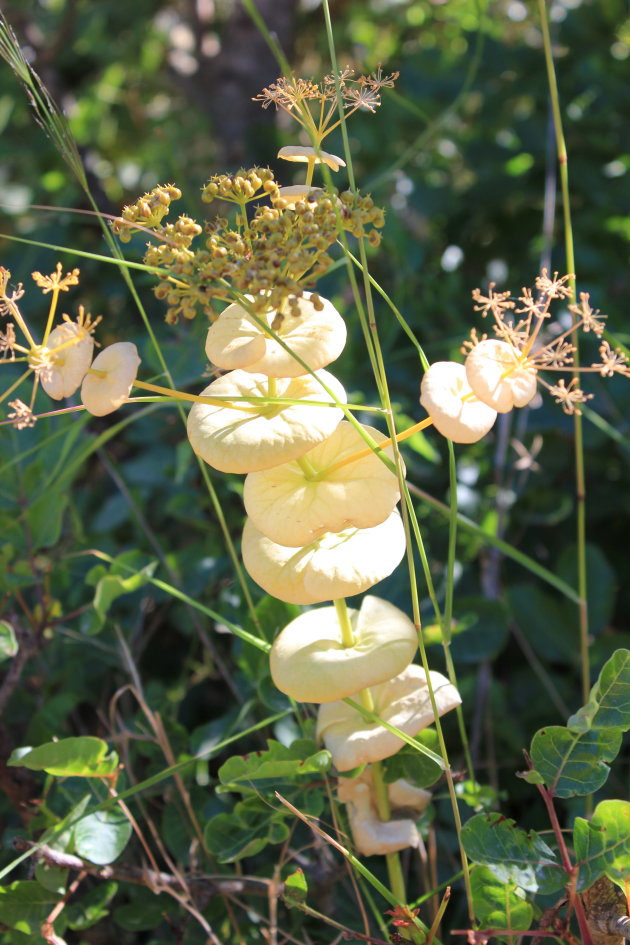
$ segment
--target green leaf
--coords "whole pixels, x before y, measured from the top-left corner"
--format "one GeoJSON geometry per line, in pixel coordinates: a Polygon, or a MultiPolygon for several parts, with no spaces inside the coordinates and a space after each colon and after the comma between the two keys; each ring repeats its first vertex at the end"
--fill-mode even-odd
{"type": "Polygon", "coordinates": [[[69,870],[53,865],[51,865],[43,861],[39,861],[36,865],[34,875],[36,880],[47,890],[55,894],[60,896],[65,893],[69,870]]]}
{"type": "Polygon", "coordinates": [[[553,795],[564,798],[591,794],[605,783],[610,771],[608,764],[616,757],[621,747],[622,733],[619,729],[593,730],[577,734],[562,726],[549,726],[535,733],[530,750],[532,762],[553,795]]]}
{"type": "Polygon", "coordinates": [[[460,836],[466,852],[474,862],[487,866],[496,878],[505,883],[511,883],[533,892],[546,890],[557,880],[559,889],[566,879],[551,848],[533,831],[529,834],[517,826],[514,821],[496,813],[478,814],[465,823],[460,836]],[[550,874],[538,872],[542,866],[553,867],[550,874]],[[555,879],[553,874],[557,868],[558,875],[555,879]]]}
{"type": "Polygon", "coordinates": [[[97,865],[106,865],[114,861],[120,854],[130,839],[132,831],[132,826],[125,814],[118,808],[96,812],[83,818],[74,829],[74,842],[77,855],[97,865]]]}
{"type": "Polygon", "coordinates": [[[566,612],[562,605],[555,598],[539,589],[535,584],[514,584],[506,592],[506,600],[513,620],[522,629],[535,652],[549,662],[555,662],[573,665],[577,663],[574,641],[571,631],[571,624],[566,618],[566,612]]]}
{"type": "MultiPolygon", "coordinates": [[[[385,783],[392,783],[401,778],[408,781],[416,787],[426,788],[434,784],[442,775],[442,768],[430,758],[409,746],[405,744],[402,749],[385,761],[385,783]]],[[[422,730],[415,738],[434,751],[439,751],[437,735],[434,729],[430,728],[422,730]]]]}
{"type": "Polygon", "coordinates": [[[613,727],[625,731],[630,728],[630,650],[620,649],[615,651],[602,668],[597,681],[591,690],[588,703],[570,717],[567,724],[568,728],[576,732],[585,732],[592,728],[599,729],[613,727]]]}
{"type": "MultiPolygon", "coordinates": [[[[614,607],[617,588],[617,578],[614,570],[598,546],[586,543],[586,567],[589,578],[588,582],[587,599],[589,622],[589,633],[598,634],[609,625],[614,607]]],[[[557,563],[557,574],[574,587],[578,585],[577,549],[574,543],[565,548],[557,563]]]]}
{"type": "Polygon", "coordinates": [[[590,822],[580,817],[575,819],[574,830],[574,849],[579,868],[578,888],[588,888],[603,875],[618,883],[630,876],[630,802],[619,800],[606,800],[599,803],[590,822]]]}
{"type": "Polygon", "coordinates": [[[14,630],[11,624],[3,620],[0,623],[0,663],[15,656],[19,649],[14,630]]]}
{"type": "Polygon", "coordinates": [[[484,659],[493,659],[499,654],[508,637],[508,613],[504,603],[486,599],[482,597],[461,597],[456,606],[456,615],[457,621],[452,633],[451,652],[456,663],[477,663],[484,659]]]}
{"type": "Polygon", "coordinates": [[[112,564],[110,572],[101,577],[102,570],[93,569],[92,576],[99,575],[93,601],[94,613],[86,631],[91,634],[97,634],[104,625],[110,608],[116,599],[122,596],[137,591],[149,582],[153,575],[157,566],[157,562],[153,561],[138,569],[135,573],[128,574],[130,564],[136,565],[138,556],[135,551],[120,555],[112,564]],[[117,564],[126,566],[123,573],[117,573],[117,564]]]}
{"type": "Polygon", "coordinates": [[[89,928],[109,914],[108,906],[118,890],[118,883],[111,881],[101,883],[90,890],[78,900],[73,898],[64,911],[68,927],[74,930],[84,930],[89,928]]]}
{"type": "Polygon", "coordinates": [[[69,499],[69,492],[51,491],[45,493],[35,500],[28,509],[26,515],[33,551],[56,544],[59,540],[61,532],[63,516],[69,499]]]}
{"type": "Polygon", "coordinates": [[[8,887],[0,887],[0,923],[24,933],[39,936],[39,929],[53,907],[58,902],[59,897],[33,880],[17,881],[8,887]]]}
{"type": "Polygon", "coordinates": [[[269,844],[277,844],[285,841],[289,835],[289,828],[285,822],[285,810],[275,811],[257,798],[250,798],[237,803],[232,814],[219,814],[207,822],[204,835],[207,846],[220,862],[224,863],[236,861],[248,856],[253,856],[269,844]]]}
{"type": "Polygon", "coordinates": [[[118,765],[118,756],[115,751],[108,752],[108,744],[99,738],[89,736],[66,738],[55,742],[50,742],[35,748],[19,748],[13,751],[7,764],[11,766],[23,766],[32,770],[43,770],[50,774],[62,777],[74,776],[87,777],[100,777],[110,775],[115,772],[118,765]]]}
{"type": "Polygon", "coordinates": [[[133,890],[132,901],[116,908],[113,913],[113,919],[118,926],[127,931],[133,932],[149,930],[155,930],[164,922],[164,915],[168,915],[172,912],[173,904],[173,899],[165,894],[156,895],[148,890],[144,889],[133,890]]]}
{"type": "Polygon", "coordinates": [[[483,785],[471,780],[466,780],[455,785],[455,792],[458,798],[477,811],[488,810],[497,805],[498,795],[497,791],[490,785],[483,785]]]}
{"type": "MultiPolygon", "coordinates": [[[[524,900],[524,895],[521,889],[513,883],[505,882],[498,879],[488,867],[477,866],[470,874],[474,915],[480,928],[486,929],[497,928],[513,929],[515,932],[528,930],[532,923],[534,911],[532,905],[524,900]]],[[[498,941],[507,941],[509,936],[497,936],[498,941]]]]}
{"type": "Polygon", "coordinates": [[[301,869],[297,869],[295,872],[288,876],[284,883],[284,887],[282,897],[285,904],[288,908],[292,908],[297,904],[301,904],[306,902],[308,892],[308,888],[305,876],[301,869]]]}
{"type": "Polygon", "coordinates": [[[287,779],[291,780],[298,776],[321,774],[330,768],[331,762],[330,753],[324,750],[317,750],[315,743],[306,738],[294,741],[291,746],[287,747],[273,740],[268,741],[268,750],[230,758],[219,770],[219,778],[223,785],[272,780],[276,782],[287,779]]]}

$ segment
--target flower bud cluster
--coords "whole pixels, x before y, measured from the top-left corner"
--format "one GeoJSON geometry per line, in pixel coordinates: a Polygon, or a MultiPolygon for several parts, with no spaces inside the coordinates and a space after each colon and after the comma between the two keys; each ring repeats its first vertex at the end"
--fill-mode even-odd
{"type": "Polygon", "coordinates": [[[369,195],[348,191],[339,194],[305,188],[302,199],[293,199],[283,195],[270,170],[257,167],[211,178],[201,194],[205,202],[219,199],[236,204],[240,210],[233,222],[219,216],[206,224],[204,246],[193,247],[193,241],[203,233],[202,226],[184,215],[173,225],[162,222],[172,199],[180,195],[175,187],[156,188],[123,211],[123,215],[113,223],[113,230],[126,242],[138,229],[149,230],[158,242],[149,244],[144,259],[146,265],[166,271],[155,291],[158,298],[165,300],[168,306],[166,321],[173,324],[181,318],[192,319],[201,311],[214,318],[211,300],[238,300],[241,295],[251,294],[253,309],[260,313],[269,308],[280,309],[287,299],[300,297],[334,262],[329,252],[343,229],[356,237],[366,237],[372,245],[378,245],[385,215],[369,195]],[[253,211],[248,217],[247,202],[260,200],[253,211]]]}
{"type": "Polygon", "coordinates": [[[0,345],[4,359],[26,361],[28,374],[32,373],[34,381],[30,404],[17,400],[8,403],[12,410],[8,417],[18,429],[33,426],[36,419],[32,409],[38,385],[55,401],[70,397],[81,387],[82,404],[94,415],[101,416],[114,411],[128,398],[140,362],[135,345],[124,341],[105,348],[93,361],[95,343],[93,335],[101,317],[94,319],[80,306],[75,321],[63,313],[61,322],[54,326],[55,313],[59,294],[78,284],[79,269],[63,274],[61,263],[57,264],[56,271],[48,276],[34,271],[33,278],[44,294],[51,293],[51,305],[42,343],[37,342],[17,304],[24,293],[21,284],[12,293],[9,289],[10,272],[0,267],[0,315],[13,316],[14,322],[7,323],[6,330],[0,333],[0,345]],[[23,337],[23,342],[18,341],[15,323],[23,337]]]}
{"type": "Polygon", "coordinates": [[[576,347],[572,340],[578,331],[591,332],[600,338],[604,330],[604,317],[591,308],[588,294],[582,292],[579,303],[567,306],[574,317],[570,328],[556,331],[548,342],[543,341],[545,323],[550,319],[552,301],[571,299],[570,276],[550,277],[545,269],[535,282],[535,292],[525,287],[517,300],[511,300],[509,292],[495,293],[493,282],[486,297],[477,288],[473,293],[476,311],[492,316],[495,338],[478,338],[475,328],[471,332],[471,340],[465,342],[462,350],[467,356],[464,366],[455,362],[435,362],[422,379],[420,401],[430,415],[437,430],[455,442],[472,443],[480,439],[490,430],[498,414],[528,405],[536,396],[538,381],[550,392],[566,413],[580,413],[579,405],[592,397],[579,388],[576,377],[567,385],[563,379],[553,386],[540,376],[540,371],[595,372],[606,378],[618,373],[629,378],[630,370],[626,355],[603,340],[598,348],[601,360],[578,368],[574,362],[576,347]],[[511,312],[520,317],[515,320],[511,312]]]}

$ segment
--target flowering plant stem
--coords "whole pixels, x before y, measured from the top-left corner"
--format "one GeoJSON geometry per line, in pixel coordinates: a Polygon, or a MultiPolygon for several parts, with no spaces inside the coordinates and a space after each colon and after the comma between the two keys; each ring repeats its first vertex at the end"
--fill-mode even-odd
{"type": "MultiPolygon", "coordinates": [[[[574,423],[574,447],[576,478],[576,500],[579,615],[582,693],[584,704],[589,700],[590,684],[589,625],[588,619],[585,510],[586,490],[584,460],[582,416],[576,412],[573,417],[574,423]]],[[[556,143],[563,208],[564,232],[567,271],[571,274],[569,284],[572,290],[573,300],[577,300],[576,288],[574,247],[569,190],[568,157],[564,138],[557,83],[545,0],[538,0],[539,10],[556,143]]],[[[575,339],[574,364],[579,369],[579,355],[577,335],[575,339]]],[[[573,313],[574,324],[578,317],[573,313]]],[[[574,377],[578,376],[576,369],[574,377]]]]}
{"type": "MultiPolygon", "coordinates": [[[[367,311],[367,328],[364,332],[369,340],[367,349],[373,351],[373,364],[375,368],[375,377],[386,413],[386,417],[390,430],[401,494],[406,498],[402,505],[402,515],[407,544],[407,560],[410,576],[410,585],[414,622],[418,631],[418,639],[423,668],[426,674],[429,695],[431,702],[440,751],[442,757],[458,840],[463,871],[469,917],[472,925],[474,916],[472,894],[467,857],[461,842],[461,819],[450,764],[431,680],[425,646],[422,638],[420,610],[411,538],[410,517],[414,522],[415,539],[420,538],[417,520],[409,499],[409,495],[404,478],[396,436],[393,414],[377,327],[364,239],[359,239],[358,243],[367,311]]],[[[322,0],[330,58],[335,77],[340,116],[340,127],[347,166],[350,189],[356,188],[350,148],[339,84],[338,69],[330,11],[329,0],[322,0]]],[[[356,280],[351,279],[360,320],[365,321],[365,314],[357,289],[356,280]]],[[[347,269],[354,275],[350,258],[347,269]]],[[[342,232],[341,237],[345,249],[347,244],[342,232]]]]}

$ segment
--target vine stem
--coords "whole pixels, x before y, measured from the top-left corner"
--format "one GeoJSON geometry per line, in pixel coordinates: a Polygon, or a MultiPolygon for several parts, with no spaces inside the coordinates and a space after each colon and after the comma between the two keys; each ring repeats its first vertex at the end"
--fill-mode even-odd
{"type": "MultiPolygon", "coordinates": [[[[588,700],[590,689],[589,626],[587,596],[586,529],[586,514],[585,503],[586,495],[582,415],[575,413],[574,418],[574,449],[576,480],[576,517],[578,574],[580,649],[581,663],[582,697],[585,705],[588,700]]],[[[538,0],[539,10],[556,143],[562,199],[566,261],[567,270],[571,275],[569,282],[575,302],[577,298],[576,287],[574,246],[569,191],[568,156],[564,137],[557,82],[547,14],[546,0],[538,0]]],[[[576,336],[574,358],[574,377],[578,378],[579,360],[578,342],[576,336]]],[[[574,314],[574,324],[578,317],[574,314]]]]}
{"type": "MultiPolygon", "coordinates": [[[[536,786],[544,802],[560,853],[563,867],[569,878],[568,887],[569,897],[574,906],[582,940],[582,945],[594,945],[592,936],[588,924],[581,899],[575,892],[575,882],[577,875],[576,867],[572,864],[553,802],[553,797],[550,791],[540,783],[536,786]]],[[[531,762],[526,756],[530,768],[531,762]]]]}

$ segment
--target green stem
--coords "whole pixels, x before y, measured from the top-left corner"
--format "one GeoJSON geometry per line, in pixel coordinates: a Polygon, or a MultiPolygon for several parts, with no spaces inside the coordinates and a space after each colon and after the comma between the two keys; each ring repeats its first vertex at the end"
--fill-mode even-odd
{"type": "Polygon", "coordinates": [[[345,598],[334,599],[334,603],[341,631],[342,640],[344,648],[352,648],[355,644],[355,640],[352,628],[345,598]]]}
{"type": "Polygon", "coordinates": [[[0,397],[0,402],[4,401],[14,390],[20,386],[22,382],[26,379],[31,372],[31,368],[30,368],[20,376],[0,397]]]}
{"type": "Polygon", "coordinates": [[[315,157],[311,156],[308,160],[305,182],[305,186],[310,186],[312,183],[314,172],[315,165],[316,161],[315,157]]]}
{"type": "MultiPolygon", "coordinates": [[[[414,623],[418,629],[419,645],[435,722],[455,822],[464,877],[469,916],[472,925],[474,919],[470,879],[467,858],[461,842],[461,821],[456,793],[433,688],[431,683],[426,652],[422,638],[420,609],[413,556],[413,550],[410,538],[408,506],[405,501],[402,506],[402,514],[407,542],[407,560],[409,571],[414,623]]],[[[393,446],[401,493],[411,504],[403,473],[402,461],[395,438],[396,434],[384,363],[377,328],[364,239],[359,239],[359,257],[363,273],[363,284],[367,309],[370,343],[376,363],[375,376],[386,414],[390,435],[394,439],[393,446]]],[[[329,4],[329,0],[322,0],[329,49],[340,109],[341,132],[344,145],[344,155],[350,156],[349,141],[340,92],[337,63],[329,4]]],[[[351,158],[347,167],[350,189],[355,189],[355,181],[351,158]]],[[[349,272],[353,272],[352,263],[348,260],[349,272]]]]}
{"type": "Polygon", "coordinates": [[[271,398],[277,398],[277,379],[274,377],[268,377],[267,389],[268,397],[271,398]]]}
{"type": "MultiPolygon", "coordinates": [[[[391,810],[380,762],[372,763],[372,770],[378,816],[384,822],[389,821],[391,817],[391,810]]],[[[391,891],[401,903],[406,903],[406,892],[400,857],[397,853],[386,854],[386,862],[391,891]]],[[[345,597],[334,601],[342,636],[343,645],[347,648],[355,645],[355,640],[350,621],[345,597]]],[[[370,689],[366,688],[361,691],[357,697],[361,705],[372,713],[376,710],[370,689]]]]}
{"type": "Polygon", "coordinates": [[[304,456],[296,458],[296,462],[303,472],[305,477],[308,481],[312,481],[318,479],[318,471],[305,454],[304,456]]]}
{"type": "MultiPolygon", "coordinates": [[[[391,809],[387,792],[387,786],[384,780],[381,762],[374,762],[371,766],[377,809],[381,821],[387,821],[391,819],[391,809]]],[[[398,853],[388,853],[386,859],[390,887],[394,895],[402,902],[407,901],[404,877],[400,860],[398,853]]]]}
{"type": "MultiPolygon", "coordinates": [[[[455,453],[453,443],[449,439],[448,443],[449,459],[449,487],[450,491],[448,555],[447,560],[447,580],[442,628],[442,642],[446,666],[450,682],[457,687],[457,677],[450,647],[451,643],[451,631],[453,615],[453,604],[454,578],[458,516],[457,497],[457,482],[455,453]]],[[[462,708],[460,704],[456,709],[459,730],[465,757],[469,778],[475,781],[474,768],[462,708]]]]}
{"type": "MultiPolygon", "coordinates": [[[[576,508],[579,611],[580,650],[582,673],[582,697],[585,704],[588,700],[590,689],[589,626],[587,596],[586,531],[586,511],[585,504],[586,492],[582,416],[574,413],[574,449],[576,480],[576,508]]],[[[577,297],[575,273],[575,260],[569,189],[568,158],[564,136],[557,83],[545,0],[539,0],[539,9],[556,142],[562,198],[567,271],[571,274],[570,285],[574,301],[577,297]]],[[[574,364],[575,370],[573,377],[578,377],[579,361],[578,340],[575,336],[574,364]]],[[[574,323],[578,316],[573,315],[574,323]]]]}

